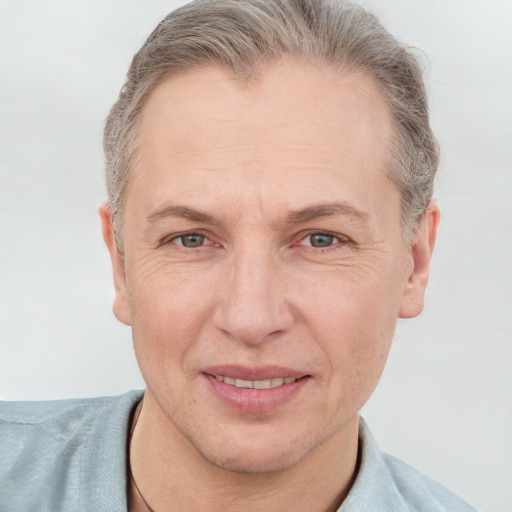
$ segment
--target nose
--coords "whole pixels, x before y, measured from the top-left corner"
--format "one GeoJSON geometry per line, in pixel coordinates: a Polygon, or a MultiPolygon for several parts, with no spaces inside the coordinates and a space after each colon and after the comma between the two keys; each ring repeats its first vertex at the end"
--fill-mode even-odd
{"type": "Polygon", "coordinates": [[[270,254],[265,254],[260,250],[248,249],[240,252],[226,263],[226,271],[220,289],[222,298],[214,314],[214,323],[216,328],[222,331],[226,335],[248,345],[258,345],[267,339],[274,338],[288,331],[292,326],[294,319],[293,310],[287,299],[287,291],[286,280],[279,262],[270,254]]]}

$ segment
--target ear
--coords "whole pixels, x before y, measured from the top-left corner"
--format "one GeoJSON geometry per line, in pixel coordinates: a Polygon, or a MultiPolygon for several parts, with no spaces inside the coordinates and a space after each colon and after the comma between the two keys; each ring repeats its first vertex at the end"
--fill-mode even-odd
{"type": "Polygon", "coordinates": [[[115,296],[113,304],[113,311],[118,320],[127,325],[131,325],[131,313],[129,305],[129,295],[127,290],[124,257],[117,245],[114,233],[110,208],[109,203],[105,202],[100,205],[99,210],[102,228],[103,237],[110,254],[112,264],[114,285],[115,289],[115,296]]]}
{"type": "Polygon", "coordinates": [[[439,208],[435,202],[431,202],[427,209],[421,224],[417,231],[415,240],[410,249],[410,255],[412,262],[412,268],[405,284],[400,307],[399,314],[399,318],[411,318],[420,314],[424,306],[424,296],[429,276],[430,263],[435,242],[440,218],[440,212],[439,208]]]}

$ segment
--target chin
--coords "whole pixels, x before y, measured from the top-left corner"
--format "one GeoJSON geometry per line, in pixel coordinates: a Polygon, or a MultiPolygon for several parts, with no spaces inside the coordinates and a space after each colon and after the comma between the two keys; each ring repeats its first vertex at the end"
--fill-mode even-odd
{"type": "Polygon", "coordinates": [[[241,453],[223,454],[218,456],[201,453],[211,464],[223,470],[235,473],[248,474],[260,474],[280,472],[290,469],[300,462],[306,456],[296,453],[262,454],[261,451],[257,454],[253,453],[241,453]]]}
{"type": "Polygon", "coordinates": [[[205,443],[200,441],[193,444],[202,457],[211,464],[223,470],[238,473],[271,473],[284,471],[293,467],[307,457],[318,444],[308,439],[304,432],[293,437],[289,431],[282,435],[273,435],[269,431],[257,433],[248,429],[241,438],[239,431],[235,436],[219,435],[205,443]]]}

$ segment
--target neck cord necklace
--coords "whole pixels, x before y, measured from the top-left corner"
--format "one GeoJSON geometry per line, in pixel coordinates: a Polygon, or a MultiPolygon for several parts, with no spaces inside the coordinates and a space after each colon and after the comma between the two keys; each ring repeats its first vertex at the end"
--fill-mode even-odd
{"type": "Polygon", "coordinates": [[[131,450],[132,440],[135,428],[139,418],[142,408],[143,400],[141,400],[136,409],[134,415],[130,432],[129,443],[129,449],[128,453],[129,457],[129,469],[130,479],[137,494],[140,499],[146,508],[146,512],[154,512],[153,510],[146,501],[135,480],[131,466],[131,450]]]}

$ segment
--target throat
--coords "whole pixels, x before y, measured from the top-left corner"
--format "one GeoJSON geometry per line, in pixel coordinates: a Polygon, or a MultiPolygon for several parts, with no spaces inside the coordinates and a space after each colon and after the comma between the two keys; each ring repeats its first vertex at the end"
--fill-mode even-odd
{"type": "Polygon", "coordinates": [[[353,425],[347,425],[348,429],[343,436],[337,434],[312,450],[306,457],[287,469],[271,472],[243,472],[231,471],[209,463],[197,449],[192,450],[192,445],[177,429],[160,407],[150,392],[146,391],[144,399],[134,411],[129,441],[129,493],[128,498],[129,512],[158,512],[168,510],[193,510],[197,512],[223,512],[227,510],[242,510],[246,512],[265,512],[287,510],[299,512],[336,512],[348,493],[357,473],[358,447],[358,421],[353,425]]]}

